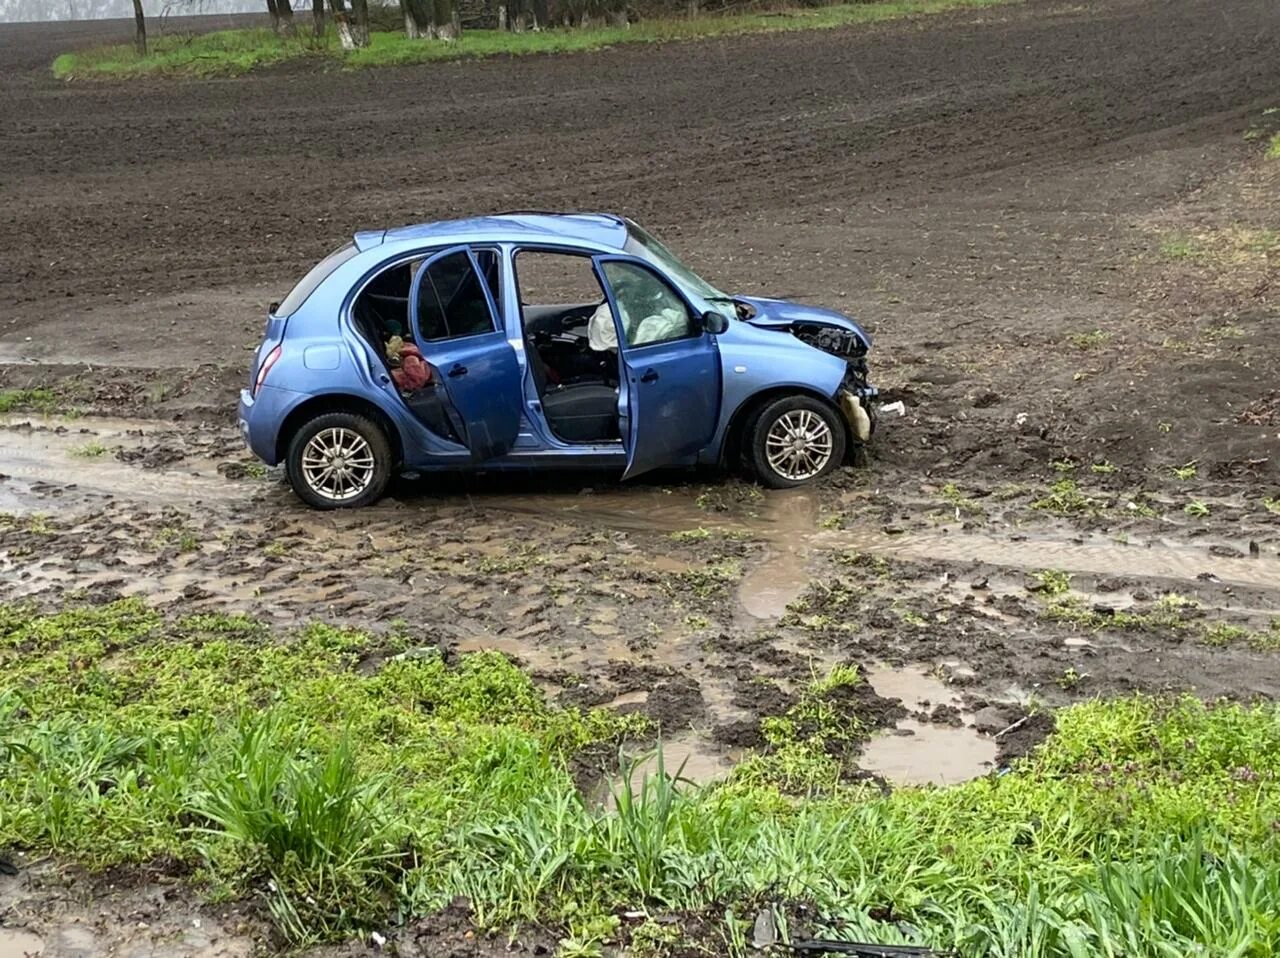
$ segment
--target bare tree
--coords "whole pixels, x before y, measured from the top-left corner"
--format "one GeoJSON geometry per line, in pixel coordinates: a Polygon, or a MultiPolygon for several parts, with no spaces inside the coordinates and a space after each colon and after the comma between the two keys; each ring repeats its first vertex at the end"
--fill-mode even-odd
{"type": "Polygon", "coordinates": [[[355,18],[353,32],[353,38],[357,47],[368,47],[370,40],[370,34],[368,0],[352,0],[352,6],[355,18]]]}
{"type": "Polygon", "coordinates": [[[354,15],[354,21],[348,13],[344,0],[330,0],[332,15],[342,49],[347,50],[369,46],[368,8],[366,0],[352,0],[352,11],[354,15]]]}
{"type": "Polygon", "coordinates": [[[312,0],[313,28],[314,37],[321,38],[324,36],[325,28],[324,0],[312,0]]]}
{"type": "Polygon", "coordinates": [[[446,40],[456,40],[461,34],[461,26],[460,15],[453,0],[399,0],[404,17],[406,33],[411,39],[430,38],[446,40]]]}
{"type": "Polygon", "coordinates": [[[279,19],[279,23],[277,27],[277,33],[283,37],[295,37],[294,15],[290,0],[275,0],[279,19]]]}
{"type": "Polygon", "coordinates": [[[406,36],[411,39],[418,39],[429,35],[430,27],[430,18],[428,9],[422,0],[399,0],[404,20],[406,36]]]}
{"type": "Polygon", "coordinates": [[[449,41],[459,39],[462,31],[460,13],[453,0],[430,0],[431,13],[430,24],[430,35],[436,38],[449,41]]]}
{"type": "Polygon", "coordinates": [[[267,6],[271,21],[273,31],[280,37],[291,37],[295,35],[295,30],[293,18],[293,11],[289,0],[266,0],[267,6]]]}
{"type": "Polygon", "coordinates": [[[135,23],[135,49],[139,56],[145,56],[147,52],[146,26],[142,0],[132,0],[135,23]]]}

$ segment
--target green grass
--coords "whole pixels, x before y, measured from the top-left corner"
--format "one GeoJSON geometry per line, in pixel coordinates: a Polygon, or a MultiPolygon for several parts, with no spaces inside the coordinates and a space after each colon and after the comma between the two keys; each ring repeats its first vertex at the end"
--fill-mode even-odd
{"type": "Polygon", "coordinates": [[[1183,259],[1190,258],[1200,255],[1201,249],[1193,238],[1184,234],[1175,234],[1161,242],[1159,249],[1162,256],[1173,259],[1183,259]]]}
{"type": "Polygon", "coordinates": [[[1280,133],[1275,133],[1269,138],[1266,153],[1267,159],[1274,160],[1280,160],[1280,133]]]}
{"type": "Polygon", "coordinates": [[[283,41],[266,29],[222,31],[194,36],[165,36],[154,39],[147,55],[140,58],[128,43],[61,54],[53,63],[53,74],[59,79],[134,77],[155,74],[201,75],[239,73],[293,59],[308,57],[353,67],[404,65],[439,60],[587,51],[627,43],[672,41],[755,33],[831,28],[962,8],[986,8],[1018,0],[887,0],[883,2],[853,3],[778,12],[647,20],[622,28],[558,29],[520,33],[491,30],[467,30],[459,41],[411,40],[401,32],[373,32],[368,48],[341,52],[332,33],[321,40],[303,37],[283,41]]]}
{"type": "Polygon", "coordinates": [[[98,458],[104,455],[108,450],[104,444],[96,440],[92,440],[79,446],[73,447],[70,451],[70,455],[80,458],[98,458]]]}
{"type": "Polygon", "coordinates": [[[1067,476],[1052,483],[1047,493],[1031,503],[1031,508],[1064,517],[1068,516],[1095,513],[1106,508],[1106,502],[1088,495],[1082,491],[1076,481],[1067,476]]]}
{"type": "Polygon", "coordinates": [[[58,398],[51,390],[43,388],[9,389],[0,390],[0,414],[18,411],[33,411],[48,414],[58,411],[60,404],[58,398]]]}
{"type": "Polygon", "coordinates": [[[615,789],[613,811],[584,800],[569,771],[575,755],[637,731],[636,720],[549,706],[528,678],[501,656],[479,652],[450,665],[401,634],[382,638],[317,624],[281,635],[245,618],[201,615],[175,621],[132,601],[49,614],[0,605],[0,849],[21,849],[99,867],[169,858],[189,864],[210,894],[260,899],[288,942],[342,938],[437,910],[458,895],[468,898],[479,926],[501,930],[536,921],[562,937],[561,954],[598,955],[607,941],[669,951],[745,956],[754,917],[765,902],[784,919],[804,905],[808,932],[819,936],[953,948],[966,958],[1265,956],[1280,952],[1280,792],[1280,710],[1276,707],[1140,697],[1082,704],[1058,714],[1056,735],[1013,771],[947,789],[904,789],[888,795],[849,776],[842,757],[867,731],[844,705],[863,679],[847,666],[812,680],[789,713],[765,724],[767,746],[714,788],[674,782],[674,768],[615,789]],[[649,917],[628,930],[621,917],[633,910],[649,917]]]}
{"type": "Polygon", "coordinates": [[[1096,329],[1088,332],[1078,333],[1068,336],[1069,343],[1080,350],[1088,350],[1102,346],[1109,341],[1111,333],[1096,329]]]}

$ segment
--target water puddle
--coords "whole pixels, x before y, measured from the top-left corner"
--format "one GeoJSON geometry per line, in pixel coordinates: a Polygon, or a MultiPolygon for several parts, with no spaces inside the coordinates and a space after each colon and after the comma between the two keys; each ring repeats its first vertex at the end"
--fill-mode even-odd
{"type": "Polygon", "coordinates": [[[140,498],[148,503],[189,504],[247,499],[248,487],[218,475],[215,461],[188,454],[173,424],[101,418],[84,418],[65,423],[33,417],[9,417],[0,418],[0,505],[5,512],[26,513],[48,508],[50,496],[66,500],[68,492],[103,497],[140,498]],[[164,437],[159,443],[173,446],[177,461],[162,467],[145,468],[116,458],[117,449],[136,453],[145,461],[147,451],[157,444],[148,442],[148,437],[164,437]]]}
{"type": "MultiPolygon", "coordinates": [[[[860,768],[880,775],[893,784],[908,786],[957,784],[983,775],[995,765],[998,748],[996,741],[972,728],[973,715],[960,711],[961,726],[934,724],[912,717],[905,718],[893,728],[877,734],[866,745],[858,762],[860,768]]],[[[867,670],[867,680],[878,696],[900,700],[910,713],[927,712],[942,704],[960,709],[960,699],[941,679],[921,667],[896,669],[880,666],[867,670]]]]}
{"type": "Polygon", "coordinates": [[[982,775],[995,765],[998,747],[994,740],[981,735],[971,728],[937,725],[907,718],[896,729],[877,735],[864,748],[859,764],[863,769],[877,773],[894,784],[910,786],[958,784],[982,775]]]}
{"type": "Polygon", "coordinates": [[[957,700],[952,690],[939,678],[921,668],[909,668],[895,669],[882,666],[876,666],[868,669],[866,679],[879,697],[899,699],[909,711],[917,711],[943,704],[955,704],[957,700]]]}
{"type": "Polygon", "coordinates": [[[1280,589],[1280,562],[1267,558],[1226,558],[1208,555],[1206,546],[1190,547],[1159,541],[1124,546],[1102,538],[1078,542],[1047,536],[1012,539],[968,532],[946,533],[915,532],[893,535],[875,531],[817,533],[815,542],[853,548],[891,558],[985,564],[1022,569],[1059,569],[1067,572],[1191,580],[1208,573],[1224,582],[1280,589]]]}
{"type": "Polygon", "coordinates": [[[26,931],[14,929],[0,928],[0,958],[33,958],[44,953],[44,941],[39,937],[26,931]]]}
{"type": "Polygon", "coordinates": [[[785,614],[787,608],[807,587],[809,580],[808,558],[809,550],[808,538],[816,526],[818,511],[817,501],[809,493],[777,493],[771,500],[767,515],[759,528],[767,537],[769,550],[764,559],[748,571],[739,585],[738,595],[741,605],[750,616],[757,619],[776,619],[785,614]]]}

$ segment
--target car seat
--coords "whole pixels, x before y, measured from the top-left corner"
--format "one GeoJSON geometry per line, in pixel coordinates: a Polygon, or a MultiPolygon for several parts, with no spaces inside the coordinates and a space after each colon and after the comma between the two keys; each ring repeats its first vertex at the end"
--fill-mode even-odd
{"type": "Polygon", "coordinates": [[[594,442],[618,439],[618,393],[616,389],[601,382],[575,382],[563,385],[549,384],[545,364],[536,346],[526,339],[526,352],[534,382],[541,400],[543,411],[550,427],[557,437],[566,442],[594,442]]]}

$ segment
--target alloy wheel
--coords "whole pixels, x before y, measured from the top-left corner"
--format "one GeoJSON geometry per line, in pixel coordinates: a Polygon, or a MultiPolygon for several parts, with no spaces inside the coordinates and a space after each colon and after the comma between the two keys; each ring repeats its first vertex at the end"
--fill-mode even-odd
{"type": "Polygon", "coordinates": [[[317,494],[333,501],[346,501],[358,496],[368,488],[374,477],[375,469],[375,457],[368,441],[355,430],[339,427],[321,429],[309,440],[302,454],[302,472],[307,485],[317,494]]]}
{"type": "Polygon", "coordinates": [[[831,427],[819,414],[807,409],[793,409],[778,417],[770,428],[766,438],[765,449],[769,465],[779,475],[788,480],[799,481],[811,478],[822,472],[832,456],[834,442],[831,427]]]}

